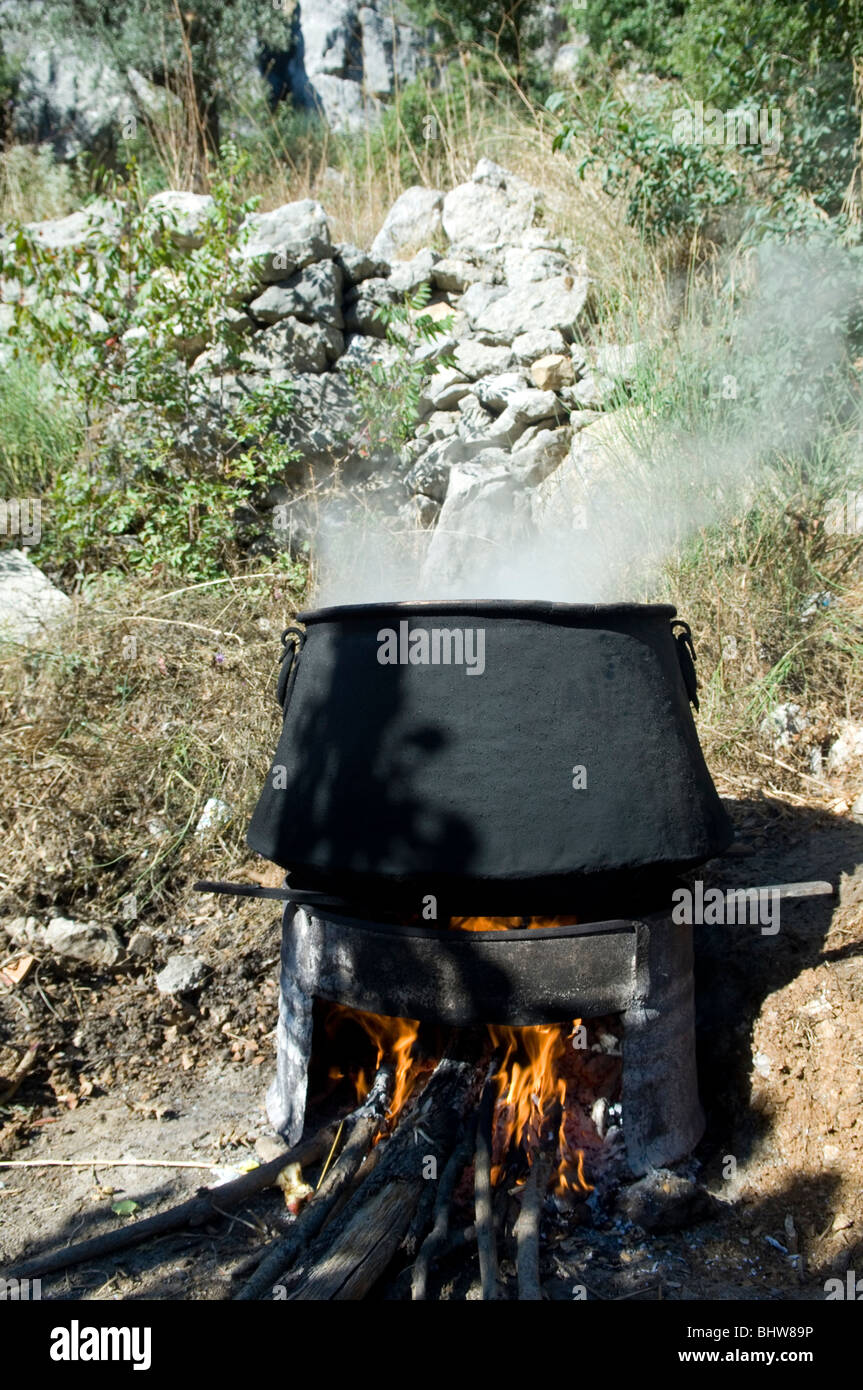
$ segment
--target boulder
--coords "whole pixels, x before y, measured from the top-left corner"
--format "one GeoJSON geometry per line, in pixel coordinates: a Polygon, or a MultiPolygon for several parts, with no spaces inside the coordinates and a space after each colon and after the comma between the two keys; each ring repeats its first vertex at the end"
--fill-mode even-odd
{"type": "Polygon", "coordinates": [[[398,303],[400,296],[387,279],[372,278],[363,282],[345,296],[343,308],[345,329],[350,334],[358,334],[382,338],[386,337],[386,328],[378,316],[380,309],[384,306],[398,303]]]}
{"type": "Polygon", "coordinates": [[[341,329],[343,322],[341,303],[342,295],[342,271],[334,261],[327,260],[312,264],[283,281],[272,283],[248,306],[251,315],[263,323],[272,324],[290,316],[309,322],[323,323],[341,329]]]}
{"type": "Polygon", "coordinates": [[[392,264],[388,282],[391,288],[400,295],[415,293],[423,285],[432,283],[433,268],[438,258],[437,253],[429,247],[423,247],[407,261],[396,261],[392,264]]]}
{"type": "Polygon", "coordinates": [[[516,337],[512,344],[512,352],[518,361],[524,363],[532,363],[545,356],[566,353],[566,343],[561,333],[557,329],[546,330],[532,329],[516,337]]]}
{"type": "Polygon", "coordinates": [[[479,281],[491,282],[494,273],[489,266],[454,257],[445,257],[437,260],[432,271],[432,283],[436,289],[449,293],[463,293],[470,285],[479,281]]]}
{"type": "Polygon", "coordinates": [[[443,229],[450,242],[458,246],[496,248],[506,244],[517,244],[526,230],[531,227],[540,204],[540,194],[527,183],[487,158],[481,158],[470,180],[447,193],[443,201],[442,218],[443,229]]]}
{"type": "Polygon", "coordinates": [[[426,414],[434,410],[451,411],[470,390],[470,386],[463,374],[456,369],[444,367],[427,380],[423,387],[419,402],[420,414],[426,414]]]}
{"type": "Polygon", "coordinates": [[[58,956],[71,958],[95,966],[111,967],[117,963],[123,954],[122,942],[112,927],[103,927],[93,922],[84,922],[58,917],[50,921],[44,936],[44,945],[58,956]]]}
{"type": "Polygon", "coordinates": [[[320,203],[311,199],[304,199],[281,206],[269,212],[248,214],[239,228],[240,245],[237,253],[242,263],[251,267],[263,283],[282,281],[313,262],[331,258],[335,253],[325,212],[320,203]]]}
{"type": "Polygon", "coordinates": [[[391,261],[397,258],[402,249],[427,245],[440,232],[443,195],[440,191],[416,185],[409,188],[397,198],[371,245],[371,255],[391,261]]]}
{"type": "Polygon", "coordinates": [[[550,391],[533,390],[529,388],[513,393],[508,399],[504,413],[500,416],[498,424],[501,429],[506,429],[514,436],[522,433],[525,428],[540,421],[562,417],[564,414],[554,393],[550,391]]]}
{"type": "Polygon", "coordinates": [[[506,578],[513,549],[522,541],[530,526],[523,483],[513,474],[508,451],[491,448],[478,453],[472,460],[454,464],[450,471],[447,490],[437,526],[431,537],[422,570],[421,583],[424,589],[464,598],[483,597],[492,592],[505,596],[506,578]],[[465,544],[465,536],[471,537],[471,544],[465,544]]]}
{"type": "Polygon", "coordinates": [[[394,13],[390,5],[377,3],[360,4],[355,0],[309,0],[293,9],[295,40],[286,73],[295,103],[321,111],[330,127],[337,132],[357,131],[378,120],[381,109],[380,100],[415,79],[426,53],[421,32],[407,21],[406,13],[394,13]]]}
{"type": "Polygon", "coordinates": [[[148,210],[164,224],[173,243],[180,249],[190,250],[202,246],[204,239],[204,229],[215,207],[214,199],[210,196],[186,191],[166,190],[152,196],[147,203],[148,210]]]}
{"type": "Polygon", "coordinates": [[[566,458],[571,445],[572,432],[568,426],[552,429],[537,425],[529,428],[517,441],[513,448],[511,459],[514,475],[526,486],[535,487],[556,470],[566,458]]]}
{"type": "Polygon", "coordinates": [[[470,381],[508,371],[513,361],[513,351],[506,345],[490,345],[468,338],[457,344],[453,356],[459,369],[470,381]]]}
{"type": "Polygon", "coordinates": [[[122,217],[122,209],[119,203],[109,200],[99,199],[63,218],[46,220],[27,224],[26,228],[40,245],[50,250],[61,251],[83,247],[89,243],[107,237],[119,237],[122,217]]]}
{"type": "Polygon", "coordinates": [[[371,278],[385,278],[389,273],[389,265],[386,260],[374,257],[368,252],[361,249],[350,243],[341,243],[336,246],[334,259],[336,264],[342,269],[344,287],[349,288],[371,278]]]}
{"type": "Polygon", "coordinates": [[[518,336],[532,330],[557,330],[571,339],[574,326],[587,300],[589,282],[586,276],[563,275],[514,287],[473,284],[462,297],[461,308],[467,315],[474,332],[492,335],[496,340],[510,343],[518,336]]]}
{"type": "Polygon", "coordinates": [[[516,370],[479,378],[473,385],[473,391],[483,407],[496,413],[504,411],[513,399],[529,388],[529,383],[526,377],[521,371],[516,370]]]}
{"type": "Polygon", "coordinates": [[[71,610],[71,602],[32,562],[25,552],[15,549],[0,551],[0,640],[7,640],[32,643],[42,636],[48,636],[51,625],[65,617],[71,610]]]}
{"type": "Polygon", "coordinates": [[[504,280],[509,287],[514,288],[543,281],[555,276],[572,275],[576,273],[569,259],[559,252],[545,248],[526,250],[523,245],[505,249],[503,256],[503,268],[504,280]]]}
{"type": "Polygon", "coordinates": [[[127,77],[92,31],[85,46],[56,25],[17,36],[22,49],[17,55],[14,35],[11,53],[4,42],[5,55],[17,69],[12,122],[15,136],[24,143],[45,142],[51,145],[55,159],[73,160],[85,151],[96,150],[107,153],[116,146],[118,136],[135,118],[136,104],[127,77]]]}
{"type": "Polygon", "coordinates": [[[335,365],[336,371],[367,370],[376,365],[386,367],[394,365],[399,359],[400,351],[395,345],[370,334],[355,333],[347,337],[345,350],[339,357],[335,365]]]}
{"type": "MultiPolygon", "coordinates": [[[[592,417],[592,422],[582,429],[573,432],[571,446],[561,462],[542,479],[530,494],[531,512],[539,532],[547,533],[559,528],[584,529],[596,498],[602,500],[610,491],[609,483],[632,463],[634,454],[626,432],[627,411],[592,417]]],[[[570,430],[580,417],[576,415],[570,419],[570,430]]]]}
{"type": "Polygon", "coordinates": [[[285,318],[273,326],[254,335],[242,354],[243,371],[258,374],[268,373],[274,380],[285,379],[299,373],[317,373],[326,371],[330,364],[338,358],[344,341],[340,331],[317,324],[307,324],[295,318],[285,318]]]}
{"type": "Polygon", "coordinates": [[[557,391],[574,381],[574,369],[571,357],[567,354],[549,354],[538,359],[533,363],[530,369],[530,374],[538,389],[543,390],[557,391]]]}

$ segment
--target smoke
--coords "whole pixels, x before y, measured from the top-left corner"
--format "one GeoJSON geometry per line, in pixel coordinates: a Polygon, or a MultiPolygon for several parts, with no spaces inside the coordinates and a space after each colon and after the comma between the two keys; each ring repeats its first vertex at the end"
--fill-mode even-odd
{"type": "Polygon", "coordinates": [[[678,332],[672,375],[667,352],[646,349],[637,370],[632,402],[575,434],[568,456],[534,487],[524,487],[525,469],[542,469],[543,437],[509,453],[495,448],[454,466],[438,526],[429,532],[404,519],[405,506],[385,510],[372,499],[323,511],[317,537],[317,600],[322,603],[489,598],[597,602],[644,600],[667,560],[698,532],[740,515],[768,488],[780,495],[795,470],[813,468],[829,442],[855,422],[859,409],[852,363],[861,335],[863,278],[857,254],[832,243],[809,242],[790,245],[764,244],[735,267],[717,299],[685,320],[678,332]]]}

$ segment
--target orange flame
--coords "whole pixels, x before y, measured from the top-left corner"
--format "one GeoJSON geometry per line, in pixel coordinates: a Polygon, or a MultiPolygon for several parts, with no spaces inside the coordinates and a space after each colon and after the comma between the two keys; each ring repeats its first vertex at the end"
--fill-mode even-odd
{"type": "MultiPolygon", "coordinates": [[[[565,1135],[567,1084],[560,1072],[567,1042],[582,1023],[578,1018],[570,1025],[544,1025],[525,1027],[488,1026],[494,1048],[502,1050],[502,1062],[495,1078],[498,1089],[494,1120],[492,1183],[500,1182],[506,1170],[508,1156],[514,1148],[530,1166],[542,1147],[558,1156],[555,1194],[593,1191],[585,1176],[583,1150],[572,1151],[565,1135]]],[[[350,1019],[360,1025],[377,1048],[376,1069],[385,1058],[394,1061],[395,1074],[393,1096],[387,1115],[391,1127],[414,1089],[423,1067],[413,1055],[420,1025],[416,1021],[379,1016],[333,1004],[327,1026],[331,1033],[339,1019],[350,1019]]],[[[449,922],[452,929],[474,932],[570,925],[574,917],[453,917],[449,922]]],[[[361,1102],[369,1092],[369,1082],[361,1069],[356,1076],[357,1097],[361,1102]]]]}
{"type": "MultiPolygon", "coordinates": [[[[421,1063],[413,1055],[419,1029],[419,1021],[387,1017],[333,1004],[327,1022],[327,1031],[332,1034],[340,1021],[352,1020],[362,1028],[376,1048],[375,1072],[385,1059],[394,1063],[394,1078],[392,1098],[387,1113],[387,1120],[391,1123],[395,1121],[413,1090],[421,1071],[421,1063]]],[[[355,1080],[357,1099],[361,1103],[368,1094],[371,1085],[364,1071],[360,1067],[355,1080]]]]}

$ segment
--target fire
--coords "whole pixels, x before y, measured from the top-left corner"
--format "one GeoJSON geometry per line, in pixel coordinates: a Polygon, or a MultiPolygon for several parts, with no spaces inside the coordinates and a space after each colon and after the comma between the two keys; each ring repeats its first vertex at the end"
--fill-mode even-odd
{"type": "MultiPolygon", "coordinates": [[[[502,1052],[501,1066],[495,1078],[498,1086],[498,1098],[495,1110],[492,1181],[497,1184],[503,1177],[509,1155],[515,1150],[531,1166],[542,1148],[553,1149],[558,1156],[556,1194],[561,1195],[568,1190],[592,1191],[584,1176],[582,1152],[571,1155],[564,1132],[567,1098],[566,1081],[559,1074],[569,1034],[565,1025],[541,1025],[519,1028],[494,1026],[488,1029],[494,1046],[502,1052]]],[[[582,1020],[573,1020],[573,1032],[582,1020]]]]}
{"type": "MultiPolygon", "coordinates": [[[[394,1065],[394,1076],[392,1097],[386,1117],[390,1123],[395,1121],[412,1092],[423,1069],[421,1062],[413,1054],[419,1031],[419,1021],[381,1016],[335,1004],[331,1007],[327,1022],[327,1031],[331,1036],[340,1021],[353,1021],[363,1029],[377,1050],[374,1071],[386,1060],[394,1065]]],[[[361,1067],[355,1078],[357,1100],[361,1103],[369,1093],[370,1081],[361,1067]]]]}
{"type": "Polygon", "coordinates": [[[547,928],[571,925],[576,920],[572,917],[483,917],[471,916],[469,917],[454,917],[450,919],[450,927],[457,930],[473,932],[504,930],[516,928],[547,928]]]}
{"type": "MultiPolygon", "coordinates": [[[[522,1168],[532,1166],[542,1150],[554,1157],[556,1168],[555,1195],[593,1191],[584,1174],[584,1152],[571,1149],[565,1133],[567,1114],[567,1085],[561,1065],[567,1053],[567,1044],[582,1021],[576,1018],[571,1025],[557,1024],[527,1027],[489,1026],[490,1041],[502,1060],[494,1079],[498,1089],[494,1118],[492,1182],[501,1183],[511,1165],[522,1168]]],[[[350,1020],[361,1026],[376,1048],[375,1071],[385,1059],[394,1065],[393,1095],[387,1117],[391,1127],[413,1091],[425,1067],[415,1056],[419,1025],[415,1020],[384,1017],[333,1004],[326,1026],[331,1035],[340,1020],[350,1020]]],[[[573,917],[454,917],[449,921],[452,929],[474,932],[570,925],[573,917]]],[[[362,1068],[354,1077],[359,1102],[368,1094],[370,1082],[362,1068]]]]}

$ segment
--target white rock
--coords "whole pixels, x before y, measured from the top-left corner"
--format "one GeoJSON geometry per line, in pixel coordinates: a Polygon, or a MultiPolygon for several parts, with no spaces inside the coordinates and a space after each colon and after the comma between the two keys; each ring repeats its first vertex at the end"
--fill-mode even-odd
{"type": "Polygon", "coordinates": [[[347,337],[345,351],[337,360],[336,371],[347,371],[353,369],[367,369],[374,365],[386,367],[394,365],[400,358],[400,349],[395,345],[372,335],[362,334],[352,334],[347,337]]]}
{"type": "Polygon", "coordinates": [[[197,837],[203,838],[222,829],[232,821],[234,816],[233,810],[225,801],[211,796],[206,802],[196,827],[195,833],[197,837]]]}
{"type": "Polygon", "coordinates": [[[392,264],[387,284],[400,295],[414,293],[423,285],[432,281],[434,267],[439,255],[430,247],[422,247],[407,261],[396,261],[392,264]]]}
{"type": "Polygon", "coordinates": [[[485,344],[474,339],[466,339],[458,344],[454,352],[454,358],[458,367],[468,379],[475,380],[482,377],[505,372],[511,365],[513,358],[512,350],[507,345],[495,346],[485,344]]]}
{"type": "Polygon", "coordinates": [[[789,702],[774,707],[763,719],[760,726],[761,736],[770,741],[775,749],[789,749],[796,741],[798,736],[808,725],[809,721],[799,705],[789,702]]]}
{"type": "Polygon", "coordinates": [[[4,923],[4,930],[14,943],[21,947],[39,948],[44,944],[44,928],[34,916],[27,917],[21,916],[9,920],[4,923]]]}
{"type": "Polygon", "coordinates": [[[574,274],[573,268],[567,257],[557,252],[544,249],[525,251],[522,246],[509,248],[505,251],[503,259],[504,278],[510,287],[517,287],[545,280],[555,276],[574,274]]]}
{"type": "Polygon", "coordinates": [[[414,185],[401,194],[391,208],[381,228],[371,244],[371,255],[393,261],[404,248],[416,248],[429,242],[437,235],[441,227],[441,213],[444,201],[442,192],[419,185],[414,185]]]}
{"type": "Polygon", "coordinates": [[[196,957],[184,954],[176,954],[169,957],[164,967],[155,977],[156,988],[160,993],[176,995],[191,992],[200,987],[207,975],[207,965],[196,957]]]}
{"type": "Polygon", "coordinates": [[[508,342],[522,334],[535,329],[556,330],[570,336],[587,299],[589,284],[587,277],[559,276],[513,288],[473,284],[462,298],[461,307],[468,317],[475,332],[486,332],[508,342]]]}
{"type": "Polygon", "coordinates": [[[147,203],[148,210],[162,220],[173,242],[181,249],[195,249],[204,243],[203,231],[215,205],[214,199],[209,195],[177,190],[165,190],[152,196],[147,203]]]}
{"type": "Polygon", "coordinates": [[[481,377],[473,384],[473,391],[482,405],[487,409],[497,412],[503,411],[516,396],[528,389],[530,384],[522,371],[509,371],[503,373],[481,377]]]}
{"type": "Polygon", "coordinates": [[[488,266],[478,265],[471,261],[450,257],[440,259],[435,263],[432,274],[432,281],[436,289],[446,292],[463,293],[472,283],[491,280],[492,272],[488,266]]]}
{"type": "Polygon", "coordinates": [[[322,372],[339,356],[344,341],[340,331],[323,324],[306,324],[294,318],[285,318],[273,326],[253,336],[244,350],[242,358],[242,370],[251,373],[268,373],[273,380],[284,379],[296,373],[322,372]]]}
{"type": "Polygon", "coordinates": [[[71,602],[31,561],[25,552],[13,549],[0,552],[0,639],[31,643],[44,636],[48,636],[51,625],[66,616],[71,608],[71,602]]]}
{"type": "Polygon", "coordinates": [[[422,413],[433,411],[449,411],[455,408],[463,397],[470,391],[470,386],[463,374],[456,369],[450,368],[439,369],[425,384],[420,397],[419,406],[422,413]]]}
{"type": "Polygon", "coordinates": [[[478,163],[470,180],[447,193],[443,201],[442,221],[444,230],[451,243],[473,247],[498,247],[504,244],[516,244],[532,225],[540,202],[540,194],[526,182],[484,157],[478,163]]]}
{"type": "Polygon", "coordinates": [[[556,329],[546,330],[533,329],[516,337],[512,344],[512,352],[520,362],[531,363],[547,355],[566,352],[566,343],[562,335],[556,329]]]}
{"type": "Polygon", "coordinates": [[[107,236],[114,238],[119,235],[122,218],[122,209],[119,203],[106,200],[99,200],[61,219],[53,219],[27,224],[27,230],[32,233],[39,244],[50,249],[59,251],[84,246],[89,242],[107,236]]]}
{"type": "Polygon", "coordinates": [[[240,244],[238,255],[243,263],[251,263],[259,277],[265,283],[283,280],[312,262],[332,257],[334,252],[325,211],[319,202],[308,198],[281,206],[269,212],[248,214],[240,227],[240,244]]]}
{"type": "Polygon", "coordinates": [[[50,922],[44,936],[45,945],[57,955],[73,958],[95,966],[113,966],[123,955],[122,942],[113,928],[101,926],[92,922],[84,922],[58,917],[50,922]]]}
{"type": "Polygon", "coordinates": [[[270,284],[249,306],[250,313],[263,323],[274,324],[290,315],[308,321],[317,321],[340,329],[343,322],[341,306],[342,292],[342,270],[333,261],[325,260],[310,265],[285,280],[270,284]]]}
{"type": "Polygon", "coordinates": [[[514,394],[509,400],[505,410],[498,423],[501,429],[515,430],[519,432],[528,425],[562,415],[559,402],[553,392],[530,389],[526,389],[514,394]]]}
{"type": "Polygon", "coordinates": [[[833,773],[844,771],[847,767],[863,760],[863,723],[847,720],[839,725],[838,736],[829,749],[827,760],[827,771],[833,773]]]}

